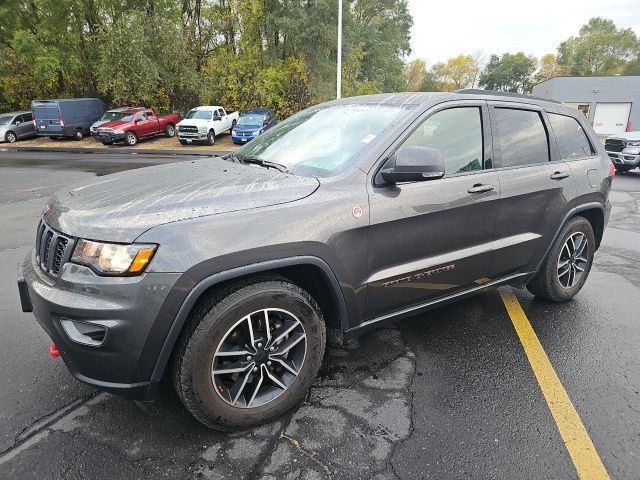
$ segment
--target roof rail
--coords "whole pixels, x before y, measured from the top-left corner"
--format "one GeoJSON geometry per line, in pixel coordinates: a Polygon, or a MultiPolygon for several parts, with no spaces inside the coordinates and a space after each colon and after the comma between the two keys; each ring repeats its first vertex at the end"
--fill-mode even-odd
{"type": "Polygon", "coordinates": [[[478,89],[460,89],[453,92],[456,93],[467,94],[482,95],[501,96],[513,98],[519,98],[542,101],[559,104],[562,104],[562,102],[556,100],[511,92],[497,91],[478,89]]]}

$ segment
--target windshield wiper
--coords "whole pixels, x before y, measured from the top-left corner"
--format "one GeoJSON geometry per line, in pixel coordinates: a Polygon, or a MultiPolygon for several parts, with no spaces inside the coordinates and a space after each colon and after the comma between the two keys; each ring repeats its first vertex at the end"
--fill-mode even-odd
{"type": "Polygon", "coordinates": [[[250,164],[254,164],[262,166],[266,168],[273,168],[282,172],[287,172],[290,170],[286,166],[278,163],[262,159],[258,157],[244,156],[240,157],[232,154],[232,157],[243,163],[250,164]]]}

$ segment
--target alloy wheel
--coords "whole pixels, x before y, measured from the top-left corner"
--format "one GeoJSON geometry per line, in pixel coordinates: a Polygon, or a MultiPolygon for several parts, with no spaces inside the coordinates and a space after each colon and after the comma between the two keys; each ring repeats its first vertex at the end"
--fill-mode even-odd
{"type": "Polygon", "coordinates": [[[15,134],[12,132],[8,132],[6,135],[6,141],[9,143],[13,143],[15,142],[17,138],[15,134]]]}
{"type": "Polygon", "coordinates": [[[585,271],[588,265],[589,248],[587,238],[582,232],[574,232],[567,240],[563,246],[560,253],[557,264],[557,275],[560,285],[564,288],[568,289],[573,287],[579,282],[585,271]]]}
{"type": "Polygon", "coordinates": [[[307,344],[305,329],[299,319],[289,311],[276,308],[269,308],[256,311],[242,318],[229,329],[216,349],[212,363],[211,375],[214,389],[220,398],[229,405],[241,408],[254,408],[265,404],[280,396],[296,379],[305,359],[307,344]]]}

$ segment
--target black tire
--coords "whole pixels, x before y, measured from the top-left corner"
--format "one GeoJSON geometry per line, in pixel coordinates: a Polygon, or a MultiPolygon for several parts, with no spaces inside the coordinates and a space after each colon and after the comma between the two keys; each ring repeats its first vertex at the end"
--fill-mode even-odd
{"type": "Polygon", "coordinates": [[[625,167],[620,167],[616,165],[614,165],[617,172],[618,173],[625,173],[632,169],[631,168],[625,167]]]}
{"type": "Polygon", "coordinates": [[[49,136],[50,140],[54,141],[57,140],[58,137],[50,136],[50,138],[49,136]]]}
{"type": "Polygon", "coordinates": [[[13,143],[17,141],[17,138],[16,134],[12,131],[8,131],[5,135],[5,141],[8,143],[13,143]]]}
{"type": "MultiPolygon", "coordinates": [[[[547,257],[536,275],[526,287],[535,296],[556,302],[562,302],[570,300],[579,292],[586,281],[592,266],[595,249],[595,239],[592,227],[589,221],[581,216],[575,216],[567,222],[555,241],[547,257]],[[587,243],[585,248],[587,252],[584,256],[586,262],[578,267],[584,269],[575,283],[567,286],[562,284],[559,268],[560,256],[571,251],[564,251],[565,245],[574,234],[582,234],[586,239],[587,243]]],[[[579,275],[576,270],[575,275],[579,275]]]]}
{"type": "Polygon", "coordinates": [[[166,125],[165,130],[165,137],[170,138],[174,137],[176,133],[175,128],[176,127],[172,124],[170,123],[166,125]]]}
{"type": "Polygon", "coordinates": [[[211,146],[215,144],[215,132],[213,129],[209,131],[207,135],[207,144],[211,146]]]}
{"type": "Polygon", "coordinates": [[[125,140],[124,138],[125,143],[129,146],[135,146],[138,142],[138,138],[136,134],[134,132],[130,131],[125,134],[125,140]]]}
{"type": "Polygon", "coordinates": [[[189,143],[185,140],[179,140],[179,141],[182,145],[186,145],[189,143]]]}
{"type": "Polygon", "coordinates": [[[113,141],[109,140],[104,141],[100,142],[104,145],[113,145],[113,141]]]}
{"type": "Polygon", "coordinates": [[[79,128],[75,130],[73,137],[74,140],[79,141],[83,140],[84,136],[83,130],[79,128]]]}
{"type": "MultiPolygon", "coordinates": [[[[174,387],[181,401],[194,417],[206,426],[223,431],[241,430],[264,423],[277,417],[299,404],[305,395],[320,367],[326,344],[326,331],[321,311],[315,301],[307,292],[280,276],[269,276],[246,279],[229,285],[205,299],[192,311],[186,327],[175,350],[172,365],[172,376],[174,387]],[[274,398],[254,407],[243,407],[230,404],[215,390],[212,372],[215,353],[219,346],[246,316],[267,308],[278,308],[293,313],[303,327],[306,338],[304,358],[293,381],[274,398]]],[[[252,388],[254,378],[247,375],[244,384],[252,388]]],[[[256,353],[254,366],[259,361],[256,353]]],[[[264,333],[257,328],[256,335],[264,333]]],[[[263,352],[268,347],[265,342],[263,352]]]]}

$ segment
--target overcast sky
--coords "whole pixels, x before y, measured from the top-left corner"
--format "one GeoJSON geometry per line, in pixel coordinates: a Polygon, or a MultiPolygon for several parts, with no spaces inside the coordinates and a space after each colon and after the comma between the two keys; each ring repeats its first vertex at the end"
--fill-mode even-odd
{"type": "Polygon", "coordinates": [[[523,51],[539,57],[546,53],[555,53],[559,43],[572,35],[576,35],[579,29],[589,18],[598,16],[611,19],[620,27],[630,27],[640,36],[640,0],[537,0],[524,2],[516,0],[465,0],[451,1],[407,0],[414,23],[411,34],[411,59],[423,58],[431,65],[462,53],[471,54],[482,49],[485,54],[523,51]]]}

